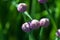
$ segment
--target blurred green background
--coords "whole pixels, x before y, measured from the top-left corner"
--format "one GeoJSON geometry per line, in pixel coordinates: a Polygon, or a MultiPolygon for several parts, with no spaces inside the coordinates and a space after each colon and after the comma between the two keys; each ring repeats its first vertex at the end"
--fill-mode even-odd
{"type": "MultiPolygon", "coordinates": [[[[37,19],[40,20],[41,18],[48,17],[48,13],[44,6],[42,5],[44,4],[41,4],[37,1],[39,0],[0,0],[0,40],[40,40],[40,29],[42,28],[40,28],[36,30],[32,30],[34,31],[29,34],[25,32],[21,29],[22,24],[25,22],[27,22],[31,20],[26,16],[24,14],[25,18],[25,21],[23,15],[22,14],[17,11],[17,9],[13,4],[14,2],[18,4],[21,3],[26,3],[28,6],[27,12],[30,14],[33,19],[37,19]]],[[[46,28],[43,29],[43,33],[41,34],[43,34],[41,38],[43,39],[41,40],[54,40],[56,35],[55,34],[58,28],[60,28],[60,0],[48,0],[47,4],[48,8],[48,9],[51,13],[51,16],[53,16],[49,18],[50,20],[50,25],[46,28]]]]}

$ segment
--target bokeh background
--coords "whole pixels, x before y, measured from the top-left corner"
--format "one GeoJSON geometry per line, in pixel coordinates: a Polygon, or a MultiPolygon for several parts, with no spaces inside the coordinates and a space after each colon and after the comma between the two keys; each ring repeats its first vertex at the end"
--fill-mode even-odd
{"type": "Polygon", "coordinates": [[[43,33],[42,37],[40,37],[40,29],[42,28],[36,29],[38,30],[33,30],[33,32],[29,33],[24,32],[21,28],[22,24],[25,22],[31,21],[27,16],[23,15],[21,15],[23,14],[18,12],[16,7],[14,7],[16,6],[12,4],[17,3],[17,4],[22,3],[26,3],[28,6],[27,11],[31,16],[33,19],[38,19],[39,21],[42,17],[43,18],[47,17],[48,19],[48,13],[43,4],[39,3],[38,0],[0,0],[0,40],[40,40],[40,38],[42,38],[42,40],[54,40],[56,35],[55,34],[58,28],[59,30],[60,26],[60,0],[48,0],[47,4],[48,8],[48,9],[51,13],[51,16],[53,16],[49,18],[50,20],[50,25],[46,28],[43,29],[43,31],[42,35],[43,33]],[[23,18],[23,16],[24,16],[24,17],[23,18]]]}

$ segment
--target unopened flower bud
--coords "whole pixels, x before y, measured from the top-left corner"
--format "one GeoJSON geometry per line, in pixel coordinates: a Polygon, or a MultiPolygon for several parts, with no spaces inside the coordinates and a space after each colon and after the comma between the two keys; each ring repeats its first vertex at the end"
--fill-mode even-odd
{"type": "Polygon", "coordinates": [[[47,18],[42,18],[40,21],[40,26],[42,26],[47,27],[49,24],[49,19],[47,18]]]}
{"type": "Polygon", "coordinates": [[[30,32],[31,29],[30,28],[29,24],[27,22],[22,25],[22,30],[26,32],[30,32]]]}
{"type": "Polygon", "coordinates": [[[27,5],[24,3],[20,3],[19,5],[18,3],[17,10],[20,12],[25,12],[27,9],[27,5]]]}
{"type": "Polygon", "coordinates": [[[38,20],[32,20],[30,24],[30,28],[33,29],[37,29],[41,26],[40,25],[38,20]]]}
{"type": "Polygon", "coordinates": [[[39,3],[46,3],[48,1],[46,0],[38,0],[39,3]]]}
{"type": "Polygon", "coordinates": [[[59,37],[60,37],[60,29],[58,29],[56,33],[56,36],[59,37]]]}

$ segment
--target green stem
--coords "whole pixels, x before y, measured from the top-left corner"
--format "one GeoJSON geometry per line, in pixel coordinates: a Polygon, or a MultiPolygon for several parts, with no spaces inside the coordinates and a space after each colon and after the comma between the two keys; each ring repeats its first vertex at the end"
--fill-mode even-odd
{"type": "Polygon", "coordinates": [[[29,40],[35,40],[33,36],[33,31],[29,32],[29,40]]]}
{"type": "Polygon", "coordinates": [[[31,13],[30,11],[31,15],[31,17],[32,15],[34,19],[35,18],[36,10],[37,0],[32,0],[31,5],[31,13]]]}
{"type": "Polygon", "coordinates": [[[48,13],[48,15],[51,15],[50,11],[49,11],[46,3],[44,3],[44,7],[45,7],[48,13]]]}
{"type": "Polygon", "coordinates": [[[56,37],[55,40],[60,40],[60,38],[58,37],[56,37]]]}
{"type": "Polygon", "coordinates": [[[23,13],[27,16],[32,20],[32,17],[29,15],[27,11],[26,11],[23,13]]]}
{"type": "Polygon", "coordinates": [[[48,13],[48,17],[54,19],[53,16],[52,16],[50,11],[49,11],[46,3],[44,3],[44,7],[45,7],[48,13]]]}
{"type": "Polygon", "coordinates": [[[42,40],[42,36],[43,32],[42,34],[43,30],[43,27],[41,27],[40,34],[40,40],[42,40]]]}
{"type": "Polygon", "coordinates": [[[58,38],[55,38],[55,40],[58,40],[58,38]]]}

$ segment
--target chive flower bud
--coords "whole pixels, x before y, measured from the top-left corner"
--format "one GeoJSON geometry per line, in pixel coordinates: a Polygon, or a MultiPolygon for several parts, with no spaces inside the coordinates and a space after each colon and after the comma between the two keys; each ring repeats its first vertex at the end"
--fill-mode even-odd
{"type": "Polygon", "coordinates": [[[42,26],[47,27],[49,24],[49,19],[47,18],[42,18],[40,21],[40,26],[42,26]]]}
{"type": "Polygon", "coordinates": [[[27,9],[27,5],[25,3],[21,3],[17,5],[17,10],[20,12],[25,12],[27,9]]]}
{"type": "Polygon", "coordinates": [[[29,24],[27,22],[22,25],[22,30],[26,32],[30,32],[31,29],[30,28],[29,24]]]}
{"type": "Polygon", "coordinates": [[[34,20],[31,21],[30,26],[31,29],[38,29],[40,26],[39,21],[34,19],[34,20]]]}

